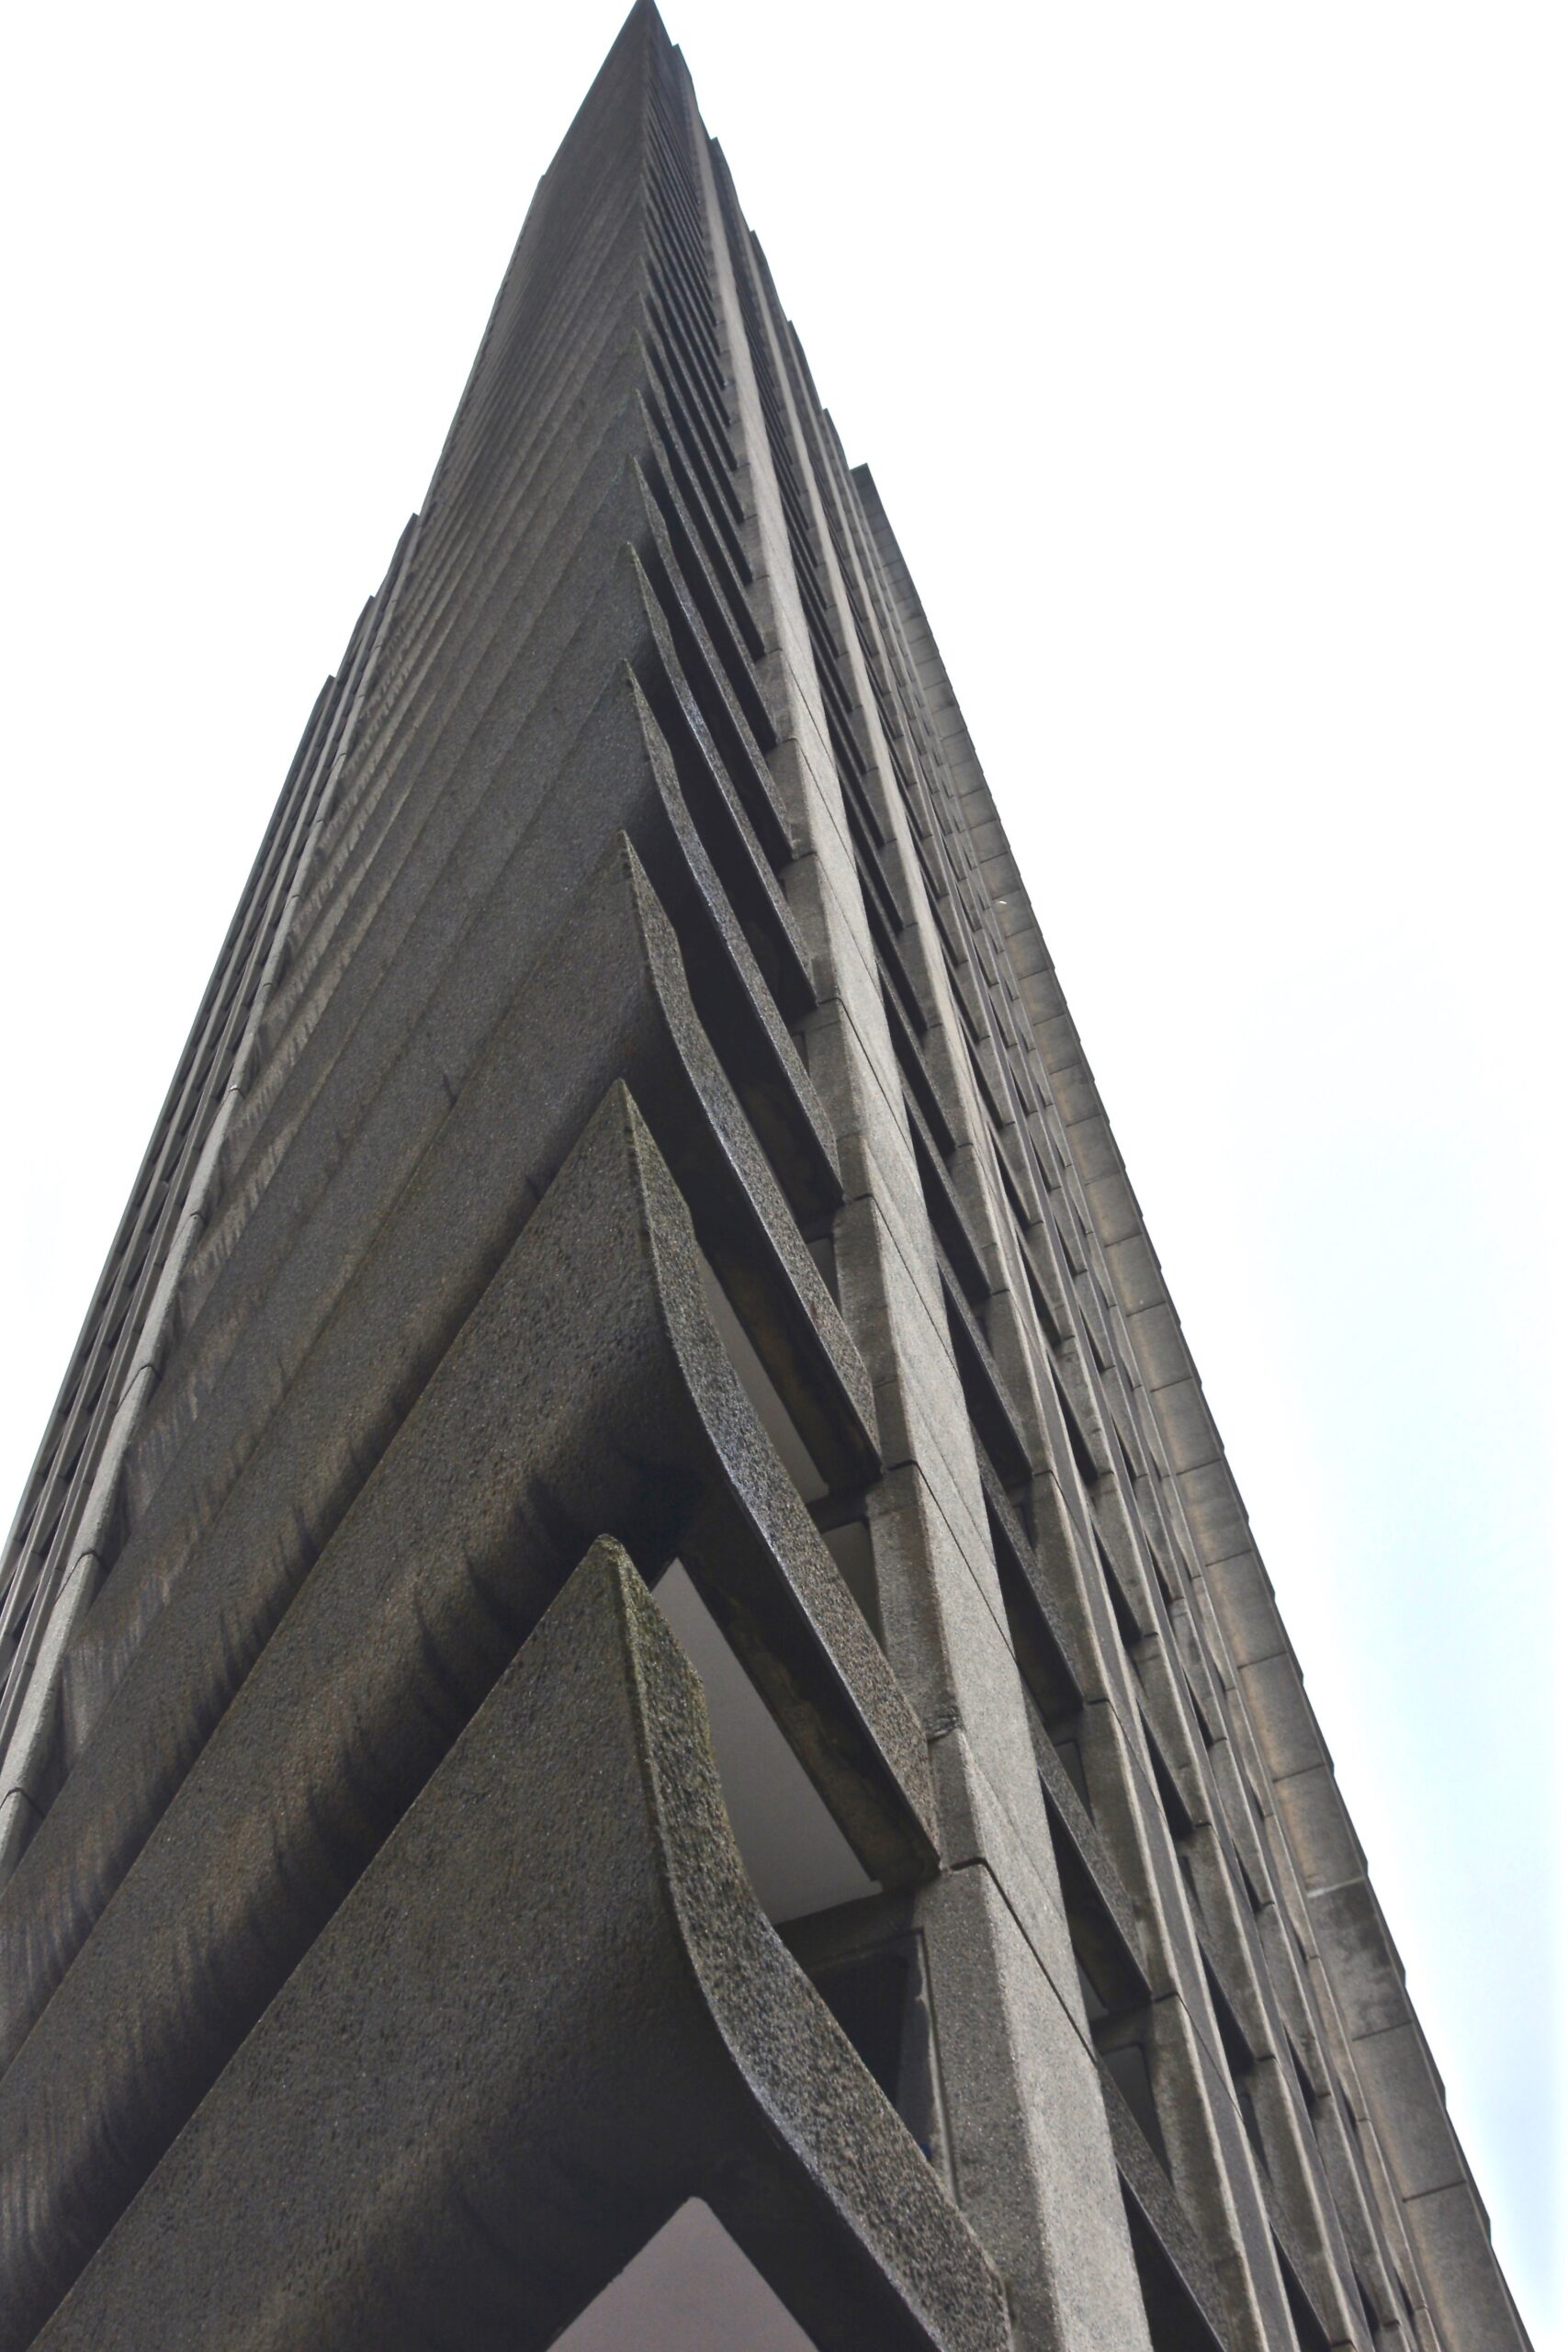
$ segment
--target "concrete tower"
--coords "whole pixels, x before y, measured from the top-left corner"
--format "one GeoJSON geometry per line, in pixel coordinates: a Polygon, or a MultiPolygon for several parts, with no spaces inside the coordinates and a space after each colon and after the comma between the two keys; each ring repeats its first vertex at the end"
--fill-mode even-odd
{"type": "Polygon", "coordinates": [[[675,51],[639,5],[540,186],[424,503],[312,714],[107,1263],[6,1555],[0,1634],[0,2347],[457,2347],[1001,2352],[1506,2352],[1524,2336],[1156,1257],[937,650],[870,475],[848,469],[675,51]]]}

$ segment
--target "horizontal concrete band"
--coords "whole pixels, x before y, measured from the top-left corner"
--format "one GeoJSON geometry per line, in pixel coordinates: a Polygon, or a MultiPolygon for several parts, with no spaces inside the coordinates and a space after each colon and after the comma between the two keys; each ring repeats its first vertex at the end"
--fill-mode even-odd
{"type": "MultiPolygon", "coordinates": [[[[243,1025],[258,972],[264,975],[255,1010],[264,1013],[276,983],[266,926],[277,912],[292,932],[321,827],[330,832],[355,803],[354,778],[339,778],[344,758],[386,701],[390,681],[406,689],[411,649],[429,639],[428,585],[451,569],[440,560],[455,501],[434,493],[419,527],[405,534],[381,596],[365,610],[340,673],[320,698],[172,1093],[138,1195],[165,1203],[161,1232],[127,1217],[56,1416],[55,1463],[67,1448],[79,1474],[55,1535],[67,1547],[127,1376],[113,1363],[116,1349],[133,1344],[148,1287],[156,1283],[170,1232],[178,1227],[183,1182],[177,1158],[198,1159],[217,1088],[228,1080],[229,1019],[243,1025]],[[295,820],[309,802],[316,812],[302,838],[295,820]],[[305,866],[294,865],[302,839],[305,866]]],[[[479,394],[486,368],[478,368],[455,427],[437,478],[449,494],[462,471],[455,452],[471,440],[476,407],[507,414],[508,471],[553,486],[580,440],[584,385],[604,400],[603,368],[583,342],[608,334],[624,342],[628,317],[648,318],[652,288],[662,287],[664,334],[671,323],[666,240],[668,164],[638,141],[618,138],[585,174],[575,167],[560,175],[561,204],[537,206],[499,310],[508,314],[507,333],[486,337],[490,376],[502,361],[504,400],[479,394]],[[525,423],[516,403],[526,379],[534,415],[525,423]]],[[[0,1639],[9,1634],[37,1580],[26,1554],[38,1511],[30,1506],[18,1521],[14,1583],[0,1639]]],[[[476,577],[472,558],[507,535],[492,526],[518,514],[497,498],[488,528],[476,532],[471,510],[460,538],[469,588],[476,577]]],[[[637,72],[626,62],[606,85],[621,107],[632,95],[637,72]]],[[[489,622],[488,600],[469,594],[447,609],[489,622]]],[[[39,1510],[48,1492],[48,1447],[32,1487],[39,1510]]],[[[675,324],[690,332],[689,299],[675,324]]],[[[669,359],[651,358],[669,376],[669,359]]]]}
{"type": "Polygon", "coordinates": [[[732,1841],[707,1744],[700,1688],[623,1552],[596,1544],[39,2340],[51,2352],[108,2342],[229,2347],[545,2346],[688,2196],[703,2197],[815,2341],[832,2352],[1004,2352],[1010,2340],[1001,2284],[903,2127],[756,1906],[732,1841]]]}
{"type": "MultiPolygon", "coordinates": [[[[617,824],[629,833],[685,935],[705,1007],[721,1000],[719,1042],[752,1104],[766,1096],[769,1115],[758,1124],[772,1155],[780,1137],[785,1171],[807,1169],[814,1201],[837,1179],[809,1087],[690,820],[666,747],[634,684],[612,673],[558,775],[557,814],[543,813],[505,865],[492,916],[423,1006],[406,1007],[391,1061],[378,1083],[333,1115],[336,1089],[320,1098],[319,1116],[297,1134],[201,1305],[197,1323],[163,1379],[172,1401],[141,1442],[136,1484],[142,1488],[131,1544],[155,1544],[184,1485],[220,1492],[263,1409],[348,1280],[445,1120],[477,1057],[483,1054],[617,824]],[[234,1366],[233,1404],[202,1431],[234,1366]],[[178,1467],[194,1421],[192,1467],[178,1467]]],[[[550,1058],[542,1036],[534,1051],[550,1058]]]]}
{"type": "Polygon", "coordinates": [[[300,1585],[265,1548],[207,1545],[186,1571],[90,1747],[15,1882],[19,1953],[44,1991],[51,1956],[88,1927],[78,1890],[119,1873],[123,1816],[156,1823],[0,2084],[0,2229],[7,2264],[0,2345],[20,2345],[101,2237],[479,1702],[595,1528],[616,1532],[656,1571],[676,1550],[869,1871],[895,1884],[934,1864],[925,1744],[888,1668],[745,1399],[708,1317],[687,1212],[630,1098],[613,1088],[359,1498],[300,1585]],[[105,1746],[101,1801],[89,1811],[87,1767],[123,1720],[123,1749],[105,1746]],[[236,1657],[250,1665],[222,1712],[236,1657]],[[192,1731],[222,1713],[194,1754],[192,1731]]]}
{"type": "MultiPolygon", "coordinates": [[[[476,784],[466,773],[423,778],[421,798],[435,796],[426,822],[411,804],[376,862],[374,882],[299,1014],[300,1042],[273,1049],[282,1085],[257,1081],[266,1121],[226,1168],[226,1204],[198,1257],[186,1333],[141,1448],[138,1504],[151,1492],[191,1412],[247,1328],[246,1312],[265,1289],[294,1232],[352,1147],[379,1189],[361,1211],[370,1218],[396,1186],[440,1106],[440,1083],[456,1084],[554,928],[562,904],[618,820],[637,831],[627,798],[641,782],[635,727],[602,707],[631,659],[676,738],[682,782],[728,819],[728,837],[753,877],[766,870],[739,805],[706,779],[718,763],[682,685],[659,600],[623,534],[636,528],[657,558],[645,484],[623,465],[602,540],[576,595],[587,611],[566,634],[562,654],[529,678],[523,714],[482,763],[479,803],[461,822],[476,784]],[[433,1107],[411,1110],[407,1089],[422,1079],[433,1107]]],[[[823,1170],[832,1156],[820,1117],[785,1104],[773,1117],[788,1136],[784,1171],[802,1170],[807,1197],[825,1206],[823,1170]]],[[[803,962],[782,907],[759,881],[750,916],[776,971],[803,962]]],[[[765,1093],[768,1065],[787,1057],[777,1018],[754,1091],[765,1093]]],[[[643,854],[667,891],[679,886],[646,841],[643,854]]],[[[733,947],[714,966],[716,976],[736,959],[733,947]]]]}
{"type": "Polygon", "coordinates": [[[1131,1188],[926,618],[869,476],[850,471],[678,56],[641,0],[532,208],[424,504],[313,718],[141,1192],[125,1245],[39,1460],[0,1653],[20,1627],[0,1811],[0,1876],[32,1840],[0,1913],[0,2345],[58,2312],[59,2340],[519,2343],[558,2324],[682,2199],[706,2198],[821,2342],[958,2342],[1001,2313],[940,2182],[1004,2270],[1014,2341],[1059,2352],[1270,2352],[1296,2344],[1517,2346],[1480,2210],[1131,1188]],[[856,1963],[818,1978],[931,2163],[920,2169],[829,2066],[750,1905],[692,1939],[737,1866],[725,1831],[687,1806],[706,1782],[628,1558],[599,1552],[584,1671],[556,1597],[587,1544],[623,1541],[701,1659],[744,1850],[800,1950],[856,1963]],[[799,1790],[758,1691],[849,1840],[840,1878],[781,1894],[747,1803],[799,1790]]]}
{"type": "MultiPolygon", "coordinates": [[[[770,1370],[802,1427],[835,1431],[823,1457],[853,1474],[873,1458],[865,1374],[784,1209],[690,1006],[674,937],[624,835],[572,904],[547,951],[307,1353],[290,1364],[286,1326],[265,1317],[239,1367],[271,1378],[218,1390],[88,1619],[67,1667],[78,1705],[88,1676],[99,1677],[92,1720],[130,1678],[84,1752],[0,1907],[0,2050],[13,2052],[146,1833],[152,1813],[229,1700],[276,1617],[410,1410],[607,1084],[623,1076],[651,1106],[655,1129],[694,1208],[708,1259],[766,1314],[770,1370]],[[137,1653],[203,1554],[219,1610],[204,1645],[183,1633],[185,1732],[176,1744],[160,1728],[175,1699],[161,1650],[142,1668],[137,1653]],[[270,1562],[265,1594],[243,1615],[227,1562],[236,1557],[270,1562]]],[[[332,1232],[288,1260],[278,1293],[310,1306],[336,1264],[332,1232]]]]}

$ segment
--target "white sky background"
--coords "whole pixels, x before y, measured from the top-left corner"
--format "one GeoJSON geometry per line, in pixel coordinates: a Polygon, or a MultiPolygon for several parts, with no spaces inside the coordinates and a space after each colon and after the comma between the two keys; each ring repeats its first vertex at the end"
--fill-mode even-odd
{"type": "MultiPolygon", "coordinates": [[[[671,1],[668,13],[852,459],[870,459],[953,674],[1194,1345],[1538,2352],[1568,2340],[1551,2266],[1562,1970],[1549,1467],[1559,1130],[1568,352],[1563,309],[1568,23],[1549,6],[1060,0],[1025,8],[671,1]]],[[[4,135],[6,491],[2,1244],[6,1272],[0,1489],[17,1495],[164,1088],[310,704],[428,477],[528,198],[619,22],[619,5],[411,7],[331,0],[242,12],[143,3],[26,12],[12,29],[4,135]]]]}

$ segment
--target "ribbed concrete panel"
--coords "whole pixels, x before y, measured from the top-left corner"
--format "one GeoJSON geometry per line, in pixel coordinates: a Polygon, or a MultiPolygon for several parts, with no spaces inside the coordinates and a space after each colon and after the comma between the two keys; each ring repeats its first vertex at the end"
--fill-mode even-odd
{"type": "Polygon", "coordinates": [[[17,1521],[0,1597],[0,2345],[593,2345],[636,2314],[655,2345],[700,2324],[760,2343],[1121,2352],[1515,2347],[1523,2340],[1180,1327],[943,668],[870,476],[849,470],[679,54],[639,5],[540,184],[425,500],[311,717],[127,1212],[17,1521]]]}

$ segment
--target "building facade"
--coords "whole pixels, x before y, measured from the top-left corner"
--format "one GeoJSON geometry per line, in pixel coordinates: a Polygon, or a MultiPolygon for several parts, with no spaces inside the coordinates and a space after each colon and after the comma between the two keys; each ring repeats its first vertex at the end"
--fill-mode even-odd
{"type": "Polygon", "coordinates": [[[309,723],[113,1249],[18,1516],[0,1587],[0,2346],[908,2347],[1065,2352],[1504,2352],[1525,2340],[1184,1338],[940,657],[870,474],[848,469],[676,50],[639,4],[539,187],[432,483],[309,723]]]}

